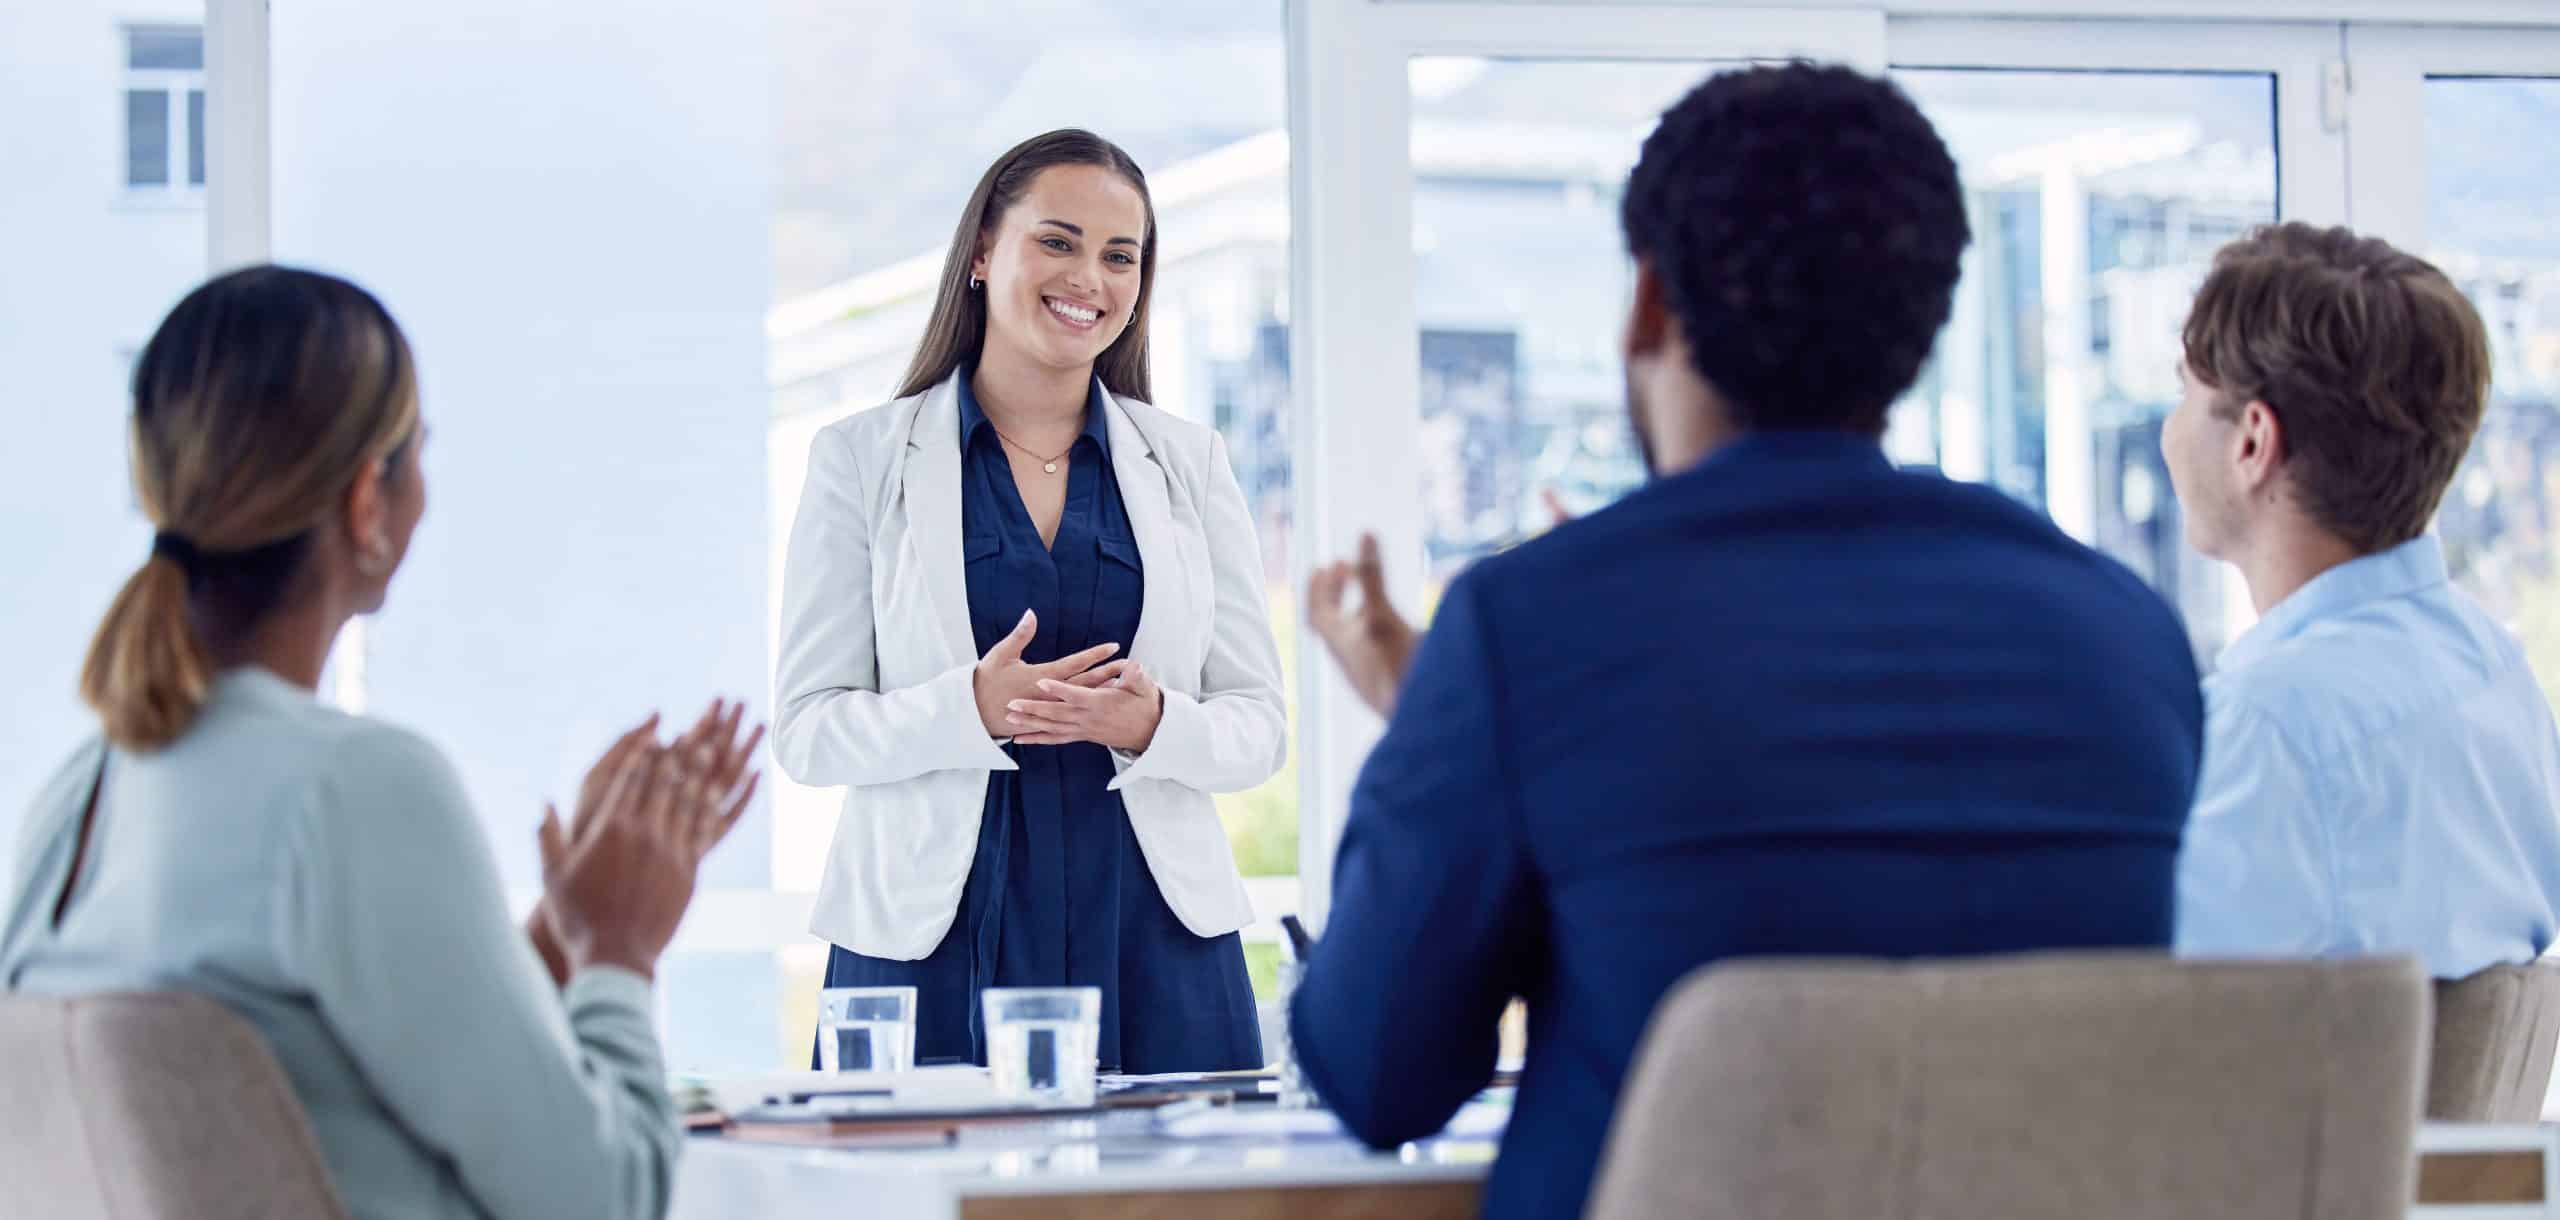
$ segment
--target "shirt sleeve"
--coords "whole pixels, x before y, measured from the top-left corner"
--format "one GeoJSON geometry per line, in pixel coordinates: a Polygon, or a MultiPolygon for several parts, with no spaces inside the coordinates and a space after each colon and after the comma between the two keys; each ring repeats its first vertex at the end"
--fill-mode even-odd
{"type": "Polygon", "coordinates": [[[2203,766],[2178,865],[2177,949],[2187,956],[2317,956],[2333,950],[2340,932],[2333,819],[2338,815],[2321,792],[2320,774],[2274,716],[2245,703],[2218,699],[2208,708],[2203,766]]]}
{"type": "Polygon", "coordinates": [[[1482,612],[1469,577],[1463,576],[1451,588],[1402,688],[1391,723],[1359,774],[1336,862],[1332,912],[1292,1001],[1292,1045],[1304,1074],[1352,1132],[1375,1147],[1387,1147],[1431,1134],[1489,1080],[1496,1063],[1500,1015],[1540,954],[1544,925],[1519,830],[1515,786],[1503,763],[1499,677],[1489,659],[1482,612]]]}
{"type": "Polygon", "coordinates": [[[779,627],[773,754],[783,772],[801,784],[866,786],[898,782],[942,769],[1016,770],[1018,766],[986,730],[977,710],[973,662],[960,664],[910,688],[880,690],[871,562],[871,528],[851,440],[829,428],[813,441],[802,497],[788,542],[779,627]]]}
{"type": "Polygon", "coordinates": [[[491,1220],[661,1217],[665,1213],[681,1136],[665,1080],[648,981],[616,967],[584,969],[556,992],[522,930],[510,919],[491,853],[453,770],[437,750],[412,734],[360,721],[310,792],[294,828],[286,892],[277,905],[282,958],[308,988],[329,1028],[399,1123],[452,1165],[463,1186],[491,1220]]]}

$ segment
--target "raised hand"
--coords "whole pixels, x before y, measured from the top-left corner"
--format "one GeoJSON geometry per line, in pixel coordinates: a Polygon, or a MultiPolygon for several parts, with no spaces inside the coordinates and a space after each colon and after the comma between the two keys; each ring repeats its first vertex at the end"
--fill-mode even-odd
{"type": "Polygon", "coordinates": [[[745,701],[730,703],[715,699],[699,721],[673,746],[690,773],[703,777],[705,797],[714,804],[696,824],[711,837],[697,845],[704,856],[731,830],[749,806],[761,776],[746,771],[767,730],[760,724],[741,738],[745,712],[745,701]]]}
{"type": "Polygon", "coordinates": [[[1135,660],[1123,660],[1097,666],[1067,680],[1044,680],[1038,684],[1039,697],[1012,701],[1008,706],[1008,721],[1018,745],[1060,745],[1089,741],[1132,753],[1142,753],[1151,743],[1162,716],[1162,690],[1135,660]]]}
{"type": "Polygon", "coordinates": [[[699,863],[739,821],[752,799],[757,779],[746,774],[747,763],[763,734],[761,725],[741,739],[744,709],[717,702],[674,746],[658,746],[653,737],[655,717],[615,742],[582,785],[580,808],[572,825],[564,827],[556,809],[546,807],[539,838],[546,893],[537,909],[534,939],[557,979],[590,965],[615,965],[648,977],[690,903],[699,863]]]}
{"type": "Polygon", "coordinates": [[[1381,716],[1390,715],[1418,643],[1419,634],[1394,608],[1387,595],[1378,545],[1373,535],[1362,536],[1356,562],[1331,564],[1319,569],[1309,580],[1307,620],[1322,640],[1358,696],[1381,716]],[[1361,600],[1357,609],[1345,606],[1345,594],[1356,581],[1361,600]]]}
{"type": "Polygon", "coordinates": [[[1027,611],[1014,630],[988,650],[975,667],[973,682],[976,703],[982,724],[992,738],[1015,737],[1018,728],[1009,721],[1011,703],[1039,697],[1042,681],[1068,681],[1102,663],[1118,651],[1118,644],[1106,643],[1045,664],[1025,663],[1023,653],[1037,633],[1036,615],[1027,611]]]}

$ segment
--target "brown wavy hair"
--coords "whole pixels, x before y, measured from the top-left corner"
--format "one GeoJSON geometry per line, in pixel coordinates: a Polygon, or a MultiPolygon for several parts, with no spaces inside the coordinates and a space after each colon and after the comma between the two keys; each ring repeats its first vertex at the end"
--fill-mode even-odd
{"type": "Polygon", "coordinates": [[[162,539],[113,600],[90,646],[81,678],[82,696],[102,719],[108,739],[129,750],[159,749],[181,736],[200,712],[214,676],[211,643],[238,640],[279,604],[304,566],[317,529],[334,518],[348,490],[368,463],[399,469],[395,460],[416,435],[419,407],[414,361],[403,332],[378,300],[346,280],[307,271],[262,265],[219,276],[188,294],[164,320],[138,358],[132,384],[131,465],[140,504],[162,539]]]}
{"type": "Polygon", "coordinates": [[[1157,220],[1144,174],[1135,161],[1117,145],[1088,131],[1062,128],[1023,141],[997,159],[981,178],[958,221],[940,278],[936,300],[922,340],[897,393],[902,399],[929,390],[979,358],[988,317],[984,296],[968,286],[972,264],[981,247],[1042,170],[1061,165],[1092,165],[1117,173],[1137,191],[1145,210],[1140,293],[1129,324],[1095,361],[1095,371],[1112,395],[1151,402],[1148,331],[1157,257],[1157,220]]]}
{"type": "Polygon", "coordinates": [[[2481,421],[2492,370],[2485,326],[2473,306],[2439,269],[2378,239],[2295,222],[2260,228],[2222,248],[2194,303],[2182,333],[2187,371],[2217,392],[2213,410],[2229,419],[2251,400],[2266,403],[2281,421],[2285,470],[2308,515],[2360,552],[2371,553],[2414,539],[2426,530],[2481,421]]]}

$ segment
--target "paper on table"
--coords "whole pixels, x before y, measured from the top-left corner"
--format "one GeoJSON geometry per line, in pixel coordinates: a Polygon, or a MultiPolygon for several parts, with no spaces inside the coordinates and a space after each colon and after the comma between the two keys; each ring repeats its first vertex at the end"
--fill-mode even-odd
{"type": "Polygon", "coordinates": [[[1221,1106],[1189,1113],[1160,1122],[1163,1133],[1179,1138],[1288,1138],[1337,1136],[1344,1132],[1340,1122],[1331,1112],[1320,1110],[1286,1110],[1263,1107],[1245,1108],[1221,1106]]]}
{"type": "Polygon", "coordinates": [[[1223,1071],[1140,1074],[1104,1073],[1097,1078],[1098,1086],[1105,1087],[1158,1084],[1201,1083],[1263,1079],[1274,1074],[1268,1069],[1244,1069],[1223,1071]]]}
{"type": "MultiPolygon", "coordinates": [[[[1159,1125],[1164,1134],[1179,1138],[1260,1138],[1275,1139],[1335,1137],[1345,1133],[1336,1115],[1324,1110],[1287,1110],[1256,1107],[1219,1106],[1166,1118],[1159,1125]]],[[[1511,1109],[1507,1101],[1475,1100],[1462,1107],[1440,1134],[1443,1138],[1476,1139],[1497,1137],[1506,1128],[1511,1109]]]]}
{"type": "Polygon", "coordinates": [[[939,1110],[963,1109],[993,1102],[993,1083],[986,1069],[968,1064],[919,1068],[900,1072],[847,1072],[829,1073],[810,1071],[700,1078],[696,1083],[708,1092],[719,1110],[735,1115],[770,1101],[832,1095],[868,1093],[883,1098],[898,1108],[915,1107],[939,1110]]]}

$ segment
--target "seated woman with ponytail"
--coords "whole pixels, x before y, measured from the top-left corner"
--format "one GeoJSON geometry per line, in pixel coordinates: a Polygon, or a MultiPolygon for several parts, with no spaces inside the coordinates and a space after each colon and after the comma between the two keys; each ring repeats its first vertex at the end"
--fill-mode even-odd
{"type": "Polygon", "coordinates": [[[259,1029],[290,1077],[353,1217],[653,1218],[663,1214],[680,1140],[652,1020],[652,969],[689,902],[699,861],[733,825],[752,793],[741,709],[717,704],[684,736],[662,746],[653,716],[616,743],[588,776],[569,820],[546,810],[539,829],[546,890],[528,930],[511,925],[489,848],[450,763],[422,737],[384,722],[334,711],[313,695],[334,639],[350,617],[379,609],[425,507],[419,404],[411,352],[393,318],[361,288],[325,275],[264,266],[217,277],[179,303],[141,355],[133,382],[132,465],[140,502],[158,531],[150,556],[114,601],[90,649],[82,685],[104,728],[37,797],[0,915],[0,987],[31,994],[184,989],[221,1000],[259,1029]]]}

